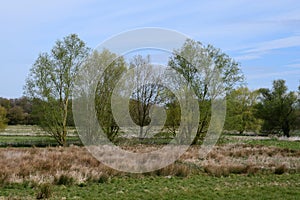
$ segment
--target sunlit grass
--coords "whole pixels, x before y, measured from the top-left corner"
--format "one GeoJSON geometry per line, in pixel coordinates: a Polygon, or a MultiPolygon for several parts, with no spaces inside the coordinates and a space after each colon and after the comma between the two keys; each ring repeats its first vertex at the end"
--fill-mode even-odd
{"type": "MultiPolygon", "coordinates": [[[[266,175],[245,176],[243,175],[231,175],[227,177],[214,177],[203,174],[186,178],[172,177],[164,177],[154,176],[137,178],[133,177],[119,177],[113,178],[104,183],[98,183],[94,182],[85,184],[73,185],[67,187],[62,185],[53,185],[51,199],[107,199],[111,200],[116,199],[180,199],[184,200],[189,199],[273,199],[297,199],[300,195],[300,174],[288,175],[290,174],[276,175],[272,174],[266,175]]],[[[15,184],[4,186],[0,191],[0,196],[7,196],[14,197],[18,199],[29,199],[34,198],[39,192],[39,186],[29,183],[15,184]]]]}

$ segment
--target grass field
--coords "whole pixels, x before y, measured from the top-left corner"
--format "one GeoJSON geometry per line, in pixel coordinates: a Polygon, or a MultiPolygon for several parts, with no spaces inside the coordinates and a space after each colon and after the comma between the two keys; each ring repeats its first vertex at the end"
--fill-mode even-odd
{"type": "Polygon", "coordinates": [[[300,142],[299,140],[295,141],[280,140],[276,138],[274,138],[262,137],[262,139],[254,137],[248,136],[242,136],[238,137],[230,136],[222,136],[222,137],[219,142],[219,144],[247,144],[258,145],[275,147],[291,149],[296,150],[300,150],[300,142]]]}
{"type": "MultiPolygon", "coordinates": [[[[57,143],[54,138],[50,136],[38,127],[34,126],[17,125],[15,126],[8,126],[5,130],[0,132],[0,147],[34,147],[32,146],[39,147],[55,146],[58,144],[57,143]]],[[[67,138],[68,143],[71,144],[81,145],[81,142],[79,137],[74,133],[75,129],[74,128],[70,128],[69,132],[69,136],[67,138]]]]}
{"type": "MultiPolygon", "coordinates": [[[[258,175],[254,176],[236,175],[231,175],[227,177],[215,177],[202,174],[204,175],[197,175],[185,178],[175,177],[170,178],[168,177],[153,176],[140,178],[132,177],[113,178],[101,183],[92,183],[77,185],[71,185],[67,186],[61,185],[52,185],[48,188],[51,194],[51,199],[106,199],[108,200],[119,199],[180,199],[184,200],[189,199],[205,199],[209,200],[214,199],[268,199],[272,200],[277,199],[297,199],[300,195],[300,174],[295,174],[291,175],[287,174],[279,175],[258,175]]],[[[28,182],[23,184],[12,184],[1,188],[0,196],[5,196],[11,199],[34,199],[41,189],[28,182]]]]}
{"type": "MultiPolygon", "coordinates": [[[[57,144],[56,140],[52,137],[44,135],[30,136],[21,136],[11,135],[13,136],[5,135],[0,135],[0,147],[34,147],[32,146],[38,147],[57,146],[57,144]]],[[[82,145],[78,136],[69,136],[67,137],[67,141],[70,145],[71,144],[82,145]]]]}
{"type": "Polygon", "coordinates": [[[285,141],[273,139],[269,139],[271,140],[251,140],[244,143],[248,144],[259,145],[266,146],[270,146],[282,148],[286,148],[296,150],[300,150],[300,141],[285,141]]]}
{"type": "MultiPolygon", "coordinates": [[[[15,131],[22,134],[13,134],[13,128],[9,134],[0,135],[0,143],[7,144],[19,144],[15,146],[9,145],[0,149],[0,199],[41,199],[45,198],[56,199],[297,199],[300,195],[300,142],[256,137],[239,137],[224,135],[205,159],[199,159],[200,146],[193,146],[175,163],[162,169],[153,172],[142,174],[130,174],[114,170],[100,163],[83,147],[77,145],[68,147],[50,147],[54,140],[48,136],[35,134],[24,135],[22,131],[15,131]],[[29,146],[35,144],[43,144],[47,147],[29,146]],[[27,141],[28,146],[24,145],[27,141]]],[[[162,147],[160,145],[142,144],[143,145],[123,144],[122,148],[132,152],[147,151],[162,147]]],[[[75,143],[79,141],[79,137],[71,136],[69,140],[75,143]]]]}

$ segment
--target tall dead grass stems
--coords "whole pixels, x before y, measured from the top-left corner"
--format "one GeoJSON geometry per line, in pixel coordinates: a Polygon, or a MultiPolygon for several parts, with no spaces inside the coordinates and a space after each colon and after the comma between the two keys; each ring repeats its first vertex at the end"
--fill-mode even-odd
{"type": "MultiPolygon", "coordinates": [[[[95,181],[102,183],[109,181],[113,176],[145,176],[149,175],[162,176],[174,176],[185,177],[195,173],[205,173],[215,176],[227,176],[232,173],[239,174],[273,173],[277,174],[288,173],[300,173],[300,151],[291,150],[272,147],[259,146],[240,144],[230,144],[222,146],[217,146],[209,153],[205,159],[199,159],[199,146],[192,146],[178,161],[162,169],[153,172],[142,174],[128,174],[114,170],[102,164],[97,160],[83,147],[79,147],[75,146],[62,148],[57,147],[41,148],[4,148],[0,149],[0,185],[8,183],[20,183],[25,181],[29,181],[38,184],[51,183],[61,185],[79,184],[89,181],[95,181]]],[[[160,146],[129,146],[123,148],[135,152],[153,150],[160,146]]]]}

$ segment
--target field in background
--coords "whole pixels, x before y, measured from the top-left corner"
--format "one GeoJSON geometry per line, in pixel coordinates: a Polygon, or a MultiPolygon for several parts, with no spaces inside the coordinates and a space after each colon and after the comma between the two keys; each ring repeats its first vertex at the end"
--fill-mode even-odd
{"type": "MultiPolygon", "coordinates": [[[[28,126],[18,125],[16,126],[8,126],[4,131],[0,131],[0,147],[38,147],[57,146],[57,143],[54,138],[53,138],[46,133],[37,126],[28,126]]],[[[286,148],[296,149],[300,149],[300,131],[292,133],[292,137],[288,138],[282,137],[273,137],[254,135],[223,134],[219,140],[217,144],[226,144],[230,143],[245,144],[253,144],[271,146],[286,148]]],[[[160,134],[157,135],[153,138],[146,138],[142,141],[137,138],[130,137],[128,138],[128,134],[123,133],[121,138],[117,139],[116,143],[121,145],[150,144],[166,144],[171,140],[170,136],[165,137],[163,138],[159,136],[160,134]]],[[[82,146],[80,139],[74,127],[69,127],[67,140],[69,145],[72,144],[82,146]]]]}
{"type": "MultiPolygon", "coordinates": [[[[150,173],[140,174],[129,174],[120,172],[105,166],[92,157],[84,147],[75,145],[68,147],[51,147],[54,140],[45,134],[41,134],[40,130],[36,127],[17,126],[11,127],[5,132],[0,133],[0,143],[11,147],[0,148],[0,199],[34,199],[38,197],[43,198],[47,195],[53,199],[200,199],[296,199],[300,194],[300,141],[297,141],[297,137],[288,140],[284,138],[254,136],[222,135],[217,145],[208,155],[205,159],[198,159],[199,146],[193,146],[175,163],[165,168],[150,173]],[[31,148],[23,148],[30,147],[35,143],[46,147],[41,148],[35,145],[31,148]],[[15,144],[18,148],[8,144],[15,144]],[[29,134],[25,134],[27,129],[29,134]]],[[[152,150],[162,146],[147,144],[122,144],[122,148],[134,152],[152,150]]],[[[74,135],[69,138],[74,143],[80,141],[78,137],[74,135]]]]}
{"type": "MultiPolygon", "coordinates": [[[[34,147],[32,146],[38,147],[57,146],[57,143],[54,138],[50,136],[45,132],[42,130],[37,126],[15,125],[17,126],[8,126],[5,130],[0,132],[0,147],[34,147]]],[[[81,143],[80,139],[76,133],[75,128],[69,128],[67,140],[69,144],[81,145],[81,143]]]]}

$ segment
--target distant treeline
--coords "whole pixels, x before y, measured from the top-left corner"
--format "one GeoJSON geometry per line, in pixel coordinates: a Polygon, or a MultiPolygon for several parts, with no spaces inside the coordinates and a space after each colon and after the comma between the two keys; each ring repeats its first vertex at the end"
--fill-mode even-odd
{"type": "MultiPolygon", "coordinates": [[[[239,133],[249,132],[273,134],[281,134],[289,136],[291,131],[300,129],[300,106],[299,91],[290,91],[289,93],[284,80],[274,80],[272,89],[262,88],[252,91],[246,87],[239,87],[227,93],[226,102],[227,106],[226,113],[226,117],[224,126],[224,130],[239,133]]],[[[0,97],[0,120],[2,123],[2,127],[6,125],[40,125],[44,111],[40,107],[42,100],[38,99],[31,99],[24,97],[9,99],[0,97]]],[[[180,124],[180,106],[176,100],[165,105],[167,116],[165,124],[165,127],[168,132],[175,134],[180,124]]],[[[70,104],[68,106],[68,113],[67,126],[75,126],[72,111],[72,100],[70,100],[70,104]]],[[[131,116],[135,120],[139,115],[133,112],[136,103],[132,102],[129,104],[131,116]]],[[[96,103],[97,111],[99,106],[104,105],[103,101],[96,103]]],[[[148,115],[146,117],[146,121],[150,119],[148,115]]],[[[209,102],[207,106],[211,106],[209,102]]],[[[149,122],[144,123],[149,124],[149,122]]]]}
{"type": "MultiPolygon", "coordinates": [[[[5,113],[6,123],[8,125],[39,125],[40,123],[40,118],[43,113],[42,112],[38,107],[36,102],[40,100],[32,100],[26,97],[15,98],[11,99],[0,97],[0,111],[0,116],[2,112],[5,113]]],[[[68,119],[68,126],[74,126],[72,115],[70,115],[68,119]]],[[[69,110],[71,113],[71,106],[69,110]]]]}

